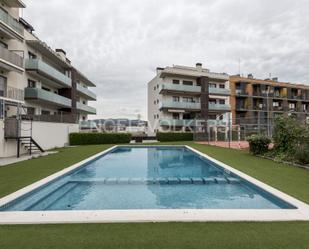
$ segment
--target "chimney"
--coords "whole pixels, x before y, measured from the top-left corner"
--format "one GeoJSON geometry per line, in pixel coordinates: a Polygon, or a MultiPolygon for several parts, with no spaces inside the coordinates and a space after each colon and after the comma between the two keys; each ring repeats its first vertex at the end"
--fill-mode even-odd
{"type": "Polygon", "coordinates": [[[58,55],[60,55],[61,58],[65,61],[66,61],[66,52],[62,49],[57,49],[55,50],[58,55]]]}
{"type": "Polygon", "coordinates": [[[196,67],[198,70],[202,70],[202,65],[203,67],[202,63],[196,63],[196,67]]]}
{"type": "Polygon", "coordinates": [[[252,76],[254,75],[250,73],[249,75],[248,73],[248,78],[251,79],[255,78],[252,76]]]}
{"type": "Polygon", "coordinates": [[[164,69],[165,68],[158,67],[156,68],[157,74],[158,76],[164,69]]]}

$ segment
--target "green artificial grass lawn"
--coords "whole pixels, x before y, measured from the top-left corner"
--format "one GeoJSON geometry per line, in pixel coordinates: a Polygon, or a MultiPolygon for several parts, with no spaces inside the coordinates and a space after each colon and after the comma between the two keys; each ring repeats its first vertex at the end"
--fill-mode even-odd
{"type": "MultiPolygon", "coordinates": [[[[0,226],[0,249],[7,249],[64,248],[148,248],[187,248],[235,248],[239,249],[244,248],[252,249],[261,248],[283,249],[288,248],[309,248],[309,222],[288,222],[268,223],[242,222],[240,223],[163,223],[155,224],[151,223],[145,224],[97,224],[45,225],[9,226],[0,226]]],[[[258,179],[309,204],[309,171],[288,166],[252,156],[246,152],[196,144],[192,142],[167,144],[186,144],[258,179]]],[[[112,146],[110,145],[102,145],[98,146],[88,146],[60,149],[58,154],[19,163],[5,167],[0,167],[0,197],[4,196],[95,154],[112,146]]]]}

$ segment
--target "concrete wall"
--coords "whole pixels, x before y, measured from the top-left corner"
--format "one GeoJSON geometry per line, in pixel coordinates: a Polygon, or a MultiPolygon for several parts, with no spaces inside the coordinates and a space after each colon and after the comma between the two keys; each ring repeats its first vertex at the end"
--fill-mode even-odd
{"type": "MultiPolygon", "coordinates": [[[[51,149],[57,147],[63,147],[69,144],[69,133],[79,132],[79,125],[77,124],[52,123],[46,122],[33,122],[32,125],[33,127],[32,132],[32,136],[35,141],[45,150],[51,149]]],[[[31,126],[29,122],[23,122],[22,127],[22,136],[29,136],[29,131],[31,126]]]]}

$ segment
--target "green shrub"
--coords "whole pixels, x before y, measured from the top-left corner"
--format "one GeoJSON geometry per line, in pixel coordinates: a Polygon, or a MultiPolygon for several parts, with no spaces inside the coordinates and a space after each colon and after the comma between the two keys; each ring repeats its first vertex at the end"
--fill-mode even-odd
{"type": "Polygon", "coordinates": [[[131,139],[131,134],[127,134],[105,133],[71,133],[70,136],[70,145],[74,146],[75,145],[89,145],[108,144],[117,144],[130,143],[131,139]]]}
{"type": "Polygon", "coordinates": [[[160,142],[164,142],[181,141],[193,141],[193,133],[165,133],[161,132],[163,133],[157,133],[157,140],[160,142]]]}
{"type": "Polygon", "coordinates": [[[289,156],[294,156],[299,143],[302,139],[302,135],[304,131],[304,130],[294,118],[290,117],[278,117],[275,121],[274,133],[273,136],[274,144],[274,148],[277,153],[284,153],[288,155],[289,156]]]}
{"type": "Polygon", "coordinates": [[[261,155],[266,153],[267,151],[268,153],[269,146],[271,142],[271,139],[263,135],[253,135],[246,139],[249,143],[250,147],[250,152],[255,155],[261,155]]]}

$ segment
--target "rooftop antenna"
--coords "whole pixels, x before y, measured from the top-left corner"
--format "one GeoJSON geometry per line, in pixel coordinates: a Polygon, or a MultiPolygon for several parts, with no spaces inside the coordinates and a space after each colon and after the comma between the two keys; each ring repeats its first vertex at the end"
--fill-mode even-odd
{"type": "Polygon", "coordinates": [[[239,76],[241,73],[241,61],[239,57],[238,63],[239,61],[238,66],[239,76]]]}

